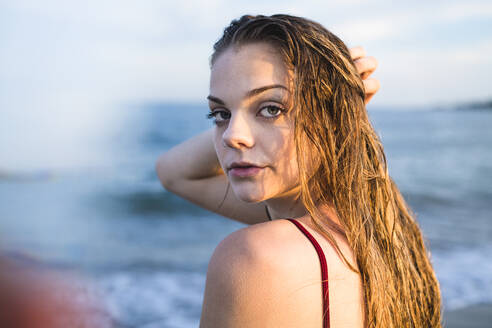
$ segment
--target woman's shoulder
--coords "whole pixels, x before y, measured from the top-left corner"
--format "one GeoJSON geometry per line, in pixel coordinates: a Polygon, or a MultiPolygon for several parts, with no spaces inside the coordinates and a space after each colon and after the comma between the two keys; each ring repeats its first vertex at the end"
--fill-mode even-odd
{"type": "MultiPolygon", "coordinates": [[[[224,238],[217,247],[217,249],[224,248],[235,253],[230,256],[236,256],[241,255],[243,258],[260,263],[266,263],[272,268],[278,269],[288,267],[293,263],[299,264],[300,261],[307,260],[306,253],[317,256],[315,250],[310,242],[293,223],[286,219],[277,219],[272,221],[268,221],[248,226],[233,232],[224,238]]],[[[329,250],[329,245],[319,236],[315,237],[323,249],[328,265],[332,262],[332,256],[333,252],[329,250]]],[[[310,232],[314,231],[309,227],[299,219],[295,220],[299,222],[310,232]]]]}
{"type": "Polygon", "coordinates": [[[218,245],[215,250],[214,255],[218,252],[225,261],[236,260],[247,261],[251,264],[267,266],[272,270],[284,268],[299,253],[302,240],[299,235],[295,233],[293,224],[285,220],[274,220],[260,223],[244,227],[233,232],[226,236],[218,245]]]}
{"type": "Polygon", "coordinates": [[[311,296],[306,296],[306,291],[310,288],[303,288],[293,279],[300,275],[299,271],[304,266],[289,266],[290,261],[286,254],[296,248],[288,244],[287,231],[283,223],[275,221],[262,223],[246,227],[233,232],[224,238],[217,246],[210,260],[207,273],[200,327],[261,327],[265,326],[284,327],[309,327],[320,326],[321,320],[321,309],[307,306],[312,300],[311,296]],[[315,315],[310,315],[310,311],[315,311],[315,315]],[[310,323],[319,317],[315,324],[310,323]]]}
{"type": "Polygon", "coordinates": [[[302,255],[302,243],[287,224],[294,225],[286,220],[276,220],[271,222],[260,223],[237,230],[225,237],[216,248],[209,263],[206,282],[201,322],[207,322],[202,327],[208,327],[226,326],[257,327],[263,326],[288,327],[322,327],[322,303],[319,297],[322,293],[319,271],[310,269],[310,260],[302,255]]]}
{"type": "MultiPolygon", "coordinates": [[[[277,264],[288,263],[292,260],[297,262],[309,254],[311,258],[315,263],[319,262],[318,256],[311,242],[294,223],[286,219],[277,219],[256,224],[240,229],[230,234],[222,241],[248,252],[251,256],[260,257],[274,258],[278,259],[277,264]]],[[[327,261],[327,265],[334,269],[342,266],[346,266],[332,243],[313,226],[309,217],[303,217],[294,219],[303,226],[316,241],[320,246],[327,261]]],[[[331,230],[333,238],[334,238],[343,254],[350,262],[353,266],[357,267],[355,258],[352,250],[346,238],[331,230]]]]}
{"type": "MultiPolygon", "coordinates": [[[[244,282],[245,277],[262,277],[260,282],[251,281],[252,285],[262,285],[261,292],[267,294],[277,300],[276,307],[283,308],[282,314],[291,313],[296,319],[309,320],[303,326],[319,326],[322,319],[322,289],[319,258],[315,249],[309,240],[292,222],[283,219],[260,223],[237,230],[226,237],[217,247],[217,256],[222,259],[219,267],[224,268],[234,263],[243,276],[240,281],[244,282]]],[[[346,324],[349,320],[354,327],[361,325],[362,315],[362,288],[359,275],[348,268],[329,241],[311,226],[308,218],[300,218],[295,220],[300,222],[317,241],[324,253],[328,269],[331,321],[333,325],[337,322],[342,322],[346,324]]],[[[347,242],[339,236],[335,236],[341,250],[352,264],[356,263],[347,242]]],[[[230,273],[224,273],[231,277],[230,273]]]]}

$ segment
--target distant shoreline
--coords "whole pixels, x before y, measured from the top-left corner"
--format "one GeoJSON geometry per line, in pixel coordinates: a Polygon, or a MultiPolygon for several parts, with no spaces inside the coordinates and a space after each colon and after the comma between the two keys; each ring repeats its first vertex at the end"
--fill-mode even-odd
{"type": "Polygon", "coordinates": [[[455,106],[455,109],[460,110],[492,110],[492,99],[490,100],[473,102],[465,103],[455,106]]]}

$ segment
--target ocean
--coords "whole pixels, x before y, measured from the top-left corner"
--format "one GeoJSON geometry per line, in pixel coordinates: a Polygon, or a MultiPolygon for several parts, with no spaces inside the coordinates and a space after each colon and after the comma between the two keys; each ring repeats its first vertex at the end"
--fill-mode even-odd
{"type": "MultiPolygon", "coordinates": [[[[157,178],[154,168],[157,157],[172,146],[213,126],[205,117],[208,110],[207,106],[157,103],[123,109],[127,117],[123,127],[111,138],[112,158],[105,165],[58,170],[14,171],[0,172],[0,247],[4,252],[28,254],[53,268],[72,269],[84,276],[85,288],[101,298],[113,320],[121,327],[198,327],[208,261],[215,247],[226,235],[246,225],[206,211],[164,190],[157,178]]],[[[482,303],[492,303],[492,146],[492,111],[468,110],[406,110],[370,110],[369,115],[384,145],[390,173],[415,213],[431,253],[431,259],[441,286],[445,309],[451,310],[482,303]]]]}

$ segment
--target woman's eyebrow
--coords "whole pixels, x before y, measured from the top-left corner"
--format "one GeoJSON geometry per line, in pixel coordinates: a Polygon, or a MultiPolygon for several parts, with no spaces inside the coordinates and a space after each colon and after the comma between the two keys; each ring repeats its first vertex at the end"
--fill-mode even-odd
{"type": "MultiPolygon", "coordinates": [[[[285,91],[289,91],[288,88],[283,85],[279,84],[272,84],[274,85],[269,85],[253,89],[247,92],[245,98],[249,98],[257,95],[267,90],[275,88],[281,88],[287,90],[285,91]]],[[[211,101],[212,101],[221,105],[225,105],[225,102],[219,98],[218,98],[214,96],[210,95],[206,98],[211,101]]]]}

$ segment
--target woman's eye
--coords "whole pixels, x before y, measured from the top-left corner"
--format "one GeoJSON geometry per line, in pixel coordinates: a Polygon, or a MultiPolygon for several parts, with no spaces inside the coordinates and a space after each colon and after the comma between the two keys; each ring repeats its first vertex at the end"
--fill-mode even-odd
{"type": "Polygon", "coordinates": [[[284,110],[281,108],[277,106],[271,105],[269,105],[264,107],[260,110],[266,118],[274,118],[280,115],[284,110]]]}
{"type": "Polygon", "coordinates": [[[230,118],[230,113],[225,111],[217,110],[219,111],[211,111],[208,115],[207,113],[207,118],[212,119],[210,118],[215,118],[214,123],[216,124],[230,118]]]}
{"type": "MultiPolygon", "coordinates": [[[[272,105],[268,105],[260,109],[261,115],[265,118],[269,119],[273,119],[279,116],[280,116],[281,113],[285,111],[285,110],[277,106],[272,105]]],[[[212,122],[215,124],[219,124],[231,118],[231,113],[227,111],[221,110],[214,110],[216,111],[211,111],[207,114],[207,118],[210,119],[214,118],[216,119],[212,122]]]]}

